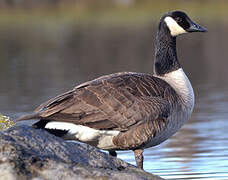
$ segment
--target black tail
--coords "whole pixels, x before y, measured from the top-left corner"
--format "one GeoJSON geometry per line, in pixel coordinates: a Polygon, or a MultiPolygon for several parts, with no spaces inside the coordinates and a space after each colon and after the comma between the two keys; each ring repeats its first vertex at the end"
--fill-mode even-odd
{"type": "Polygon", "coordinates": [[[40,113],[33,113],[31,114],[27,114],[20,117],[15,120],[16,122],[19,121],[25,120],[36,119],[40,119],[39,121],[32,125],[33,128],[38,129],[43,129],[56,136],[61,137],[67,134],[68,132],[68,130],[53,129],[49,129],[45,128],[46,125],[49,121],[50,123],[50,120],[42,119],[41,118],[39,114],[40,113]]]}
{"type": "Polygon", "coordinates": [[[36,129],[43,129],[54,135],[58,137],[61,137],[67,134],[68,132],[68,130],[54,129],[49,129],[45,128],[46,125],[49,121],[50,123],[50,120],[42,119],[31,126],[36,129]]]}
{"type": "Polygon", "coordinates": [[[40,120],[31,126],[34,128],[37,129],[45,129],[46,124],[51,121],[49,120],[43,119],[41,120],[40,120]]]}

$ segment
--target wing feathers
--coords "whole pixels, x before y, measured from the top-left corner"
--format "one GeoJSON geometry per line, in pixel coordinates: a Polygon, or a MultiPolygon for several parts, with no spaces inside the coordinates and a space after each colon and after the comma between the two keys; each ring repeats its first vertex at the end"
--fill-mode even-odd
{"type": "Polygon", "coordinates": [[[142,124],[148,121],[159,121],[159,119],[166,119],[170,114],[170,108],[177,97],[175,92],[167,83],[162,80],[152,76],[151,75],[131,73],[119,73],[108,76],[104,76],[93,81],[90,81],[78,86],[71,91],[65,93],[54,98],[39,106],[35,112],[38,113],[41,119],[70,122],[85,125],[97,129],[108,129],[124,131],[137,125],[142,124]]]}

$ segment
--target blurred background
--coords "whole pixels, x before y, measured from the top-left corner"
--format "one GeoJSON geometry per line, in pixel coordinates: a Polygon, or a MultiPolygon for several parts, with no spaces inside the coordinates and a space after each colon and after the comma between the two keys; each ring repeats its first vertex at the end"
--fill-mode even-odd
{"type": "MultiPolygon", "coordinates": [[[[166,12],[174,10],[183,10],[196,22],[208,29],[208,33],[197,33],[180,36],[177,42],[179,59],[194,88],[196,101],[194,112],[187,124],[174,136],[163,144],[145,151],[145,170],[167,179],[228,179],[228,92],[228,35],[228,0],[162,0],[158,1],[152,0],[26,0],[0,0],[0,113],[15,118],[21,115],[32,111],[40,104],[52,97],[69,90],[78,84],[105,74],[124,71],[129,71],[151,73],[153,69],[154,43],[157,27],[160,17],[166,12]]],[[[118,157],[134,165],[134,157],[131,151],[121,152],[118,157]]]]}

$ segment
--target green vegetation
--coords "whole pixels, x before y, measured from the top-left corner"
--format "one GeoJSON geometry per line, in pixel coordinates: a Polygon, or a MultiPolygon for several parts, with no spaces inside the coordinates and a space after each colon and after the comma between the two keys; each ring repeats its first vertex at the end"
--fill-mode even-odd
{"type": "Polygon", "coordinates": [[[9,128],[15,125],[15,124],[12,120],[11,121],[9,117],[5,116],[0,113],[0,130],[4,130],[9,128]]]}
{"type": "Polygon", "coordinates": [[[217,19],[226,20],[228,13],[228,1],[223,0],[209,1],[211,0],[203,1],[163,0],[161,1],[146,0],[142,0],[126,5],[120,3],[108,2],[96,2],[86,1],[86,3],[66,3],[66,1],[63,3],[59,3],[55,5],[44,6],[35,6],[31,8],[19,7],[8,7],[0,8],[0,23],[2,24],[6,23],[11,25],[18,24],[23,25],[23,24],[44,22],[49,23],[58,22],[60,21],[65,23],[76,24],[89,24],[93,23],[100,24],[113,24],[111,25],[120,24],[124,24],[126,23],[131,24],[142,23],[150,21],[155,21],[165,12],[173,10],[183,10],[189,13],[192,18],[202,19],[208,21],[217,19]]]}

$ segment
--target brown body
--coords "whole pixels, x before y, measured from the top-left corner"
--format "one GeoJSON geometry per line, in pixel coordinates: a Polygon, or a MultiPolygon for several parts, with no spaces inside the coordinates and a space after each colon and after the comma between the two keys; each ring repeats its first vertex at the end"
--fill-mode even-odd
{"type": "MultiPolygon", "coordinates": [[[[118,73],[106,76],[82,84],[76,87],[72,90],[66,93],[60,95],[48,101],[37,108],[31,118],[54,121],[67,122],[88,127],[99,130],[116,130],[121,132],[117,136],[113,138],[113,143],[116,145],[117,149],[133,149],[142,148],[147,142],[156,137],[159,133],[165,129],[168,123],[168,118],[172,112],[169,111],[178,105],[178,97],[173,88],[164,81],[158,78],[148,74],[126,73],[118,73]]],[[[26,119],[26,116],[21,118],[21,120],[26,119]]],[[[95,145],[93,141],[91,145],[95,145]]]]}

